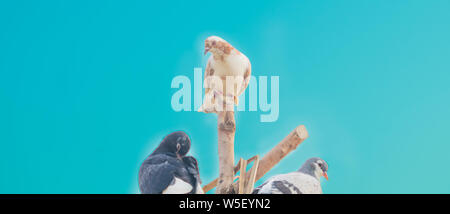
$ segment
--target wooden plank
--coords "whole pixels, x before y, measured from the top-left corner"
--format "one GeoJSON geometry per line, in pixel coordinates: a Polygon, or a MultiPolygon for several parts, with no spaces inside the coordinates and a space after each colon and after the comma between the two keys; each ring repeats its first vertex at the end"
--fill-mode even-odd
{"type": "Polygon", "coordinates": [[[240,160],[241,163],[240,168],[240,173],[239,180],[240,182],[239,189],[238,193],[240,194],[244,194],[245,192],[245,185],[246,173],[247,161],[242,158],[240,160]]]}
{"type": "Polygon", "coordinates": [[[257,170],[259,166],[259,155],[257,155],[253,166],[252,167],[249,172],[249,178],[245,184],[244,194],[250,194],[253,192],[255,181],[256,183],[256,176],[257,170]]]}
{"type": "MultiPolygon", "coordinates": [[[[217,187],[218,177],[211,182],[203,186],[203,190],[205,193],[209,191],[215,187],[216,185],[217,187]]],[[[240,167],[241,159],[237,164],[234,169],[234,174],[236,174],[240,169],[240,167]]],[[[253,161],[257,158],[257,156],[253,156],[247,160],[247,165],[253,161]]],[[[233,181],[235,180],[234,178],[233,181]]]]}

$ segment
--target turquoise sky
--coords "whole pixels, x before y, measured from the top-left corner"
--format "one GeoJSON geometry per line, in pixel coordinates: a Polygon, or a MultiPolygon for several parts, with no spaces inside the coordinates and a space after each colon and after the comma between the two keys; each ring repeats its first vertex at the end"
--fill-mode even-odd
{"type": "Polygon", "coordinates": [[[171,107],[171,97],[176,90],[170,87],[172,78],[180,74],[192,78],[194,67],[205,67],[206,57],[202,55],[202,43],[207,36],[216,35],[223,37],[248,56],[251,61],[254,75],[280,76],[280,113],[277,122],[259,123],[260,112],[238,112],[235,148],[236,158],[266,153],[298,125],[305,124],[311,136],[262,179],[258,184],[269,176],[296,170],[309,157],[320,156],[329,163],[329,181],[322,181],[324,193],[450,193],[450,38],[450,1],[443,0],[425,1],[267,1],[230,1],[215,3],[211,1],[169,1],[162,3],[147,1],[17,1],[0,2],[0,193],[138,193],[137,176],[140,163],[155,147],[163,136],[175,130],[185,130],[192,138],[192,154],[199,159],[201,177],[206,185],[218,175],[216,116],[194,112],[174,112],[171,107]]]}

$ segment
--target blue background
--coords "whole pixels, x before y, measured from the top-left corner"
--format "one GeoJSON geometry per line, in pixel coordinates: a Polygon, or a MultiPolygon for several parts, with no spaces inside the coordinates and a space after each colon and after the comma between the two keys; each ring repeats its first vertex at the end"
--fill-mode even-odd
{"type": "Polygon", "coordinates": [[[329,163],[329,181],[322,181],[324,193],[450,193],[450,154],[450,62],[450,1],[270,1],[221,1],[169,1],[162,3],[147,1],[17,1],[0,2],[0,193],[138,193],[137,176],[139,165],[165,135],[174,130],[186,130],[193,141],[192,154],[199,159],[201,176],[205,185],[218,175],[216,116],[193,112],[174,112],[170,104],[171,96],[177,90],[170,87],[171,80],[177,75],[193,76],[193,67],[205,67],[206,57],[202,55],[204,38],[216,34],[229,41],[251,59],[254,75],[280,75],[280,116],[275,123],[259,123],[260,112],[241,112],[237,113],[236,157],[248,158],[256,154],[264,154],[298,125],[305,124],[311,136],[258,183],[270,176],[295,170],[309,157],[320,156],[329,163]]]}

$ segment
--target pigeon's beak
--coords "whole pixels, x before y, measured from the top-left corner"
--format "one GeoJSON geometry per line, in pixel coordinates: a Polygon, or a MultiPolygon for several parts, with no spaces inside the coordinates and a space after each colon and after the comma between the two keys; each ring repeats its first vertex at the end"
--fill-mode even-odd
{"type": "Polygon", "coordinates": [[[205,47],[204,54],[205,55],[209,52],[210,48],[205,47]]]}
{"type": "Polygon", "coordinates": [[[328,177],[327,172],[325,172],[324,171],[323,176],[327,181],[328,179],[328,177]]]}

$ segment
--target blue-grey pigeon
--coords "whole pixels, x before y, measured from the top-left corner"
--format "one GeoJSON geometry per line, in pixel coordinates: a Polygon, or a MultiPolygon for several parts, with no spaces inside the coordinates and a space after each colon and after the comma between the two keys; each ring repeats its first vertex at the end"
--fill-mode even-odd
{"type": "Polygon", "coordinates": [[[320,182],[320,177],[323,176],[328,180],[327,169],[328,171],[328,166],[326,162],[320,158],[316,157],[307,160],[298,171],[293,172],[285,174],[276,175],[270,178],[260,186],[256,188],[253,192],[253,194],[322,194],[322,190],[320,182]]]}

